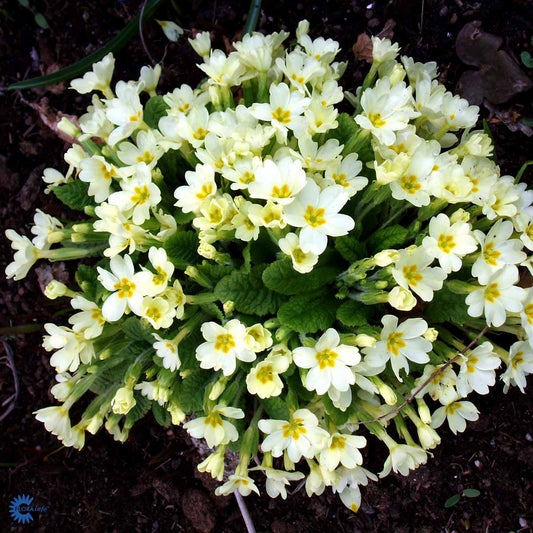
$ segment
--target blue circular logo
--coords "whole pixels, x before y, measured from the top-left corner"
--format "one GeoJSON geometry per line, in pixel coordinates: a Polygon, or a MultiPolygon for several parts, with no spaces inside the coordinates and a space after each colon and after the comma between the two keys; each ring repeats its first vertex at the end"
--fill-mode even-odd
{"type": "Polygon", "coordinates": [[[11,516],[16,522],[24,524],[33,521],[33,517],[28,509],[33,501],[33,498],[28,495],[19,495],[12,500],[9,507],[9,511],[11,516]]]}

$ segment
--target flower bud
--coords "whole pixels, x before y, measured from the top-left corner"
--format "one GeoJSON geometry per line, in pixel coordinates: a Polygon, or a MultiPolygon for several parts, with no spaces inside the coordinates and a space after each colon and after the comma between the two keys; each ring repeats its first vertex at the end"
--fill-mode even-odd
{"type": "Polygon", "coordinates": [[[385,267],[399,260],[400,254],[398,250],[392,249],[385,249],[375,254],[373,258],[376,265],[380,267],[385,267]]]}
{"type": "Polygon", "coordinates": [[[388,296],[388,303],[393,307],[398,310],[403,311],[408,311],[412,309],[416,306],[417,301],[413,294],[408,290],[398,286],[393,288],[390,292],[388,296]]]}
{"type": "Polygon", "coordinates": [[[355,338],[355,342],[356,346],[361,347],[370,347],[374,346],[377,342],[375,338],[369,335],[365,334],[358,334],[355,338]]]}
{"type": "Polygon", "coordinates": [[[441,441],[441,439],[437,432],[428,425],[426,424],[422,424],[417,427],[417,432],[419,440],[421,444],[424,449],[432,449],[439,445],[441,441]]]}
{"type": "Polygon", "coordinates": [[[205,60],[209,55],[211,50],[211,40],[209,32],[205,31],[196,35],[194,39],[188,39],[191,46],[195,51],[199,55],[205,60]]]}
{"type": "Polygon", "coordinates": [[[435,342],[437,340],[438,336],[438,331],[434,328],[428,328],[424,334],[423,333],[423,337],[427,340],[431,342],[435,342]]]}
{"type": "Polygon", "coordinates": [[[113,413],[117,414],[121,414],[125,415],[135,406],[136,402],[134,398],[132,389],[127,387],[123,387],[118,389],[111,403],[113,413]]]}
{"type": "Polygon", "coordinates": [[[450,223],[453,224],[457,222],[468,222],[470,219],[470,214],[462,208],[458,208],[450,217],[450,223]]]}
{"type": "Polygon", "coordinates": [[[76,138],[81,134],[81,130],[72,122],[67,119],[66,117],[62,117],[57,125],[57,129],[65,133],[71,137],[76,138]]]}
{"type": "Polygon", "coordinates": [[[66,295],[69,291],[68,287],[64,284],[56,280],[52,280],[45,288],[45,295],[47,298],[52,300],[66,295]]]}

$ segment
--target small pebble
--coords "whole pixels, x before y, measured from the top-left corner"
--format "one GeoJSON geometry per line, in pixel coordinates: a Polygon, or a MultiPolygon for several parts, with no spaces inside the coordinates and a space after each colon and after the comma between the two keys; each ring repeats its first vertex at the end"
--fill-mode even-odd
{"type": "Polygon", "coordinates": [[[527,441],[531,442],[532,440],[533,442],[533,438],[531,434],[530,433],[526,433],[525,437],[527,441]]]}
{"type": "Polygon", "coordinates": [[[482,462],[478,460],[475,460],[474,463],[477,468],[481,468],[482,466],[482,462]]]}
{"type": "Polygon", "coordinates": [[[527,526],[528,524],[527,520],[521,517],[520,519],[519,517],[519,526],[523,528],[527,526]]]}

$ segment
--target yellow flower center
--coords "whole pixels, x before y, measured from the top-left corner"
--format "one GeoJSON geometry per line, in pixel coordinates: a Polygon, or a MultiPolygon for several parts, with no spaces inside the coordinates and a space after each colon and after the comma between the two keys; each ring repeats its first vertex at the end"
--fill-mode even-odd
{"type": "Polygon", "coordinates": [[[189,109],[190,105],[189,103],[186,103],[182,106],[178,106],[178,110],[183,113],[184,113],[189,109]]]}
{"type": "Polygon", "coordinates": [[[484,294],[485,298],[488,302],[493,303],[495,299],[499,297],[501,294],[499,290],[498,289],[498,284],[496,283],[492,283],[485,288],[484,294]]]}
{"type": "Polygon", "coordinates": [[[286,198],[290,197],[291,193],[291,191],[288,185],[284,184],[281,188],[277,186],[272,187],[272,192],[271,196],[274,198],[286,198]]]}
{"type": "Polygon", "coordinates": [[[292,255],[296,263],[301,263],[306,259],[307,255],[307,254],[302,251],[300,247],[293,249],[292,255]]]}
{"type": "Polygon", "coordinates": [[[291,122],[290,118],[291,114],[290,110],[288,110],[284,111],[281,107],[278,107],[272,114],[273,119],[274,119],[283,124],[285,124],[291,122]]]}
{"type": "Polygon", "coordinates": [[[105,323],[105,319],[103,318],[101,310],[98,308],[93,308],[92,307],[91,312],[92,310],[91,319],[95,320],[101,325],[105,323]]]}
{"type": "Polygon", "coordinates": [[[146,317],[153,319],[155,323],[156,322],[161,319],[162,315],[160,311],[157,307],[153,306],[154,307],[149,307],[145,312],[146,317]]]}
{"type": "Polygon", "coordinates": [[[138,161],[136,162],[149,162],[152,160],[152,156],[150,152],[147,149],[142,156],[137,156],[136,160],[138,161]]]}
{"type": "Polygon", "coordinates": [[[304,82],[304,78],[303,77],[299,77],[294,73],[291,75],[291,79],[299,83],[303,83],[304,82]]]}
{"type": "Polygon", "coordinates": [[[474,373],[476,369],[475,366],[475,364],[479,362],[479,359],[478,358],[474,356],[470,356],[467,363],[467,372],[470,373],[474,373]]]}
{"type": "Polygon", "coordinates": [[[142,112],[143,111],[139,110],[136,115],[132,115],[129,117],[129,121],[131,122],[135,122],[140,120],[142,113],[142,112]]]}
{"type": "Polygon", "coordinates": [[[418,181],[415,175],[405,176],[401,178],[401,187],[409,194],[414,194],[423,187],[418,181]]]}
{"type": "Polygon", "coordinates": [[[512,361],[512,367],[516,370],[518,366],[524,362],[523,356],[524,354],[524,352],[520,351],[516,353],[512,361]]]}
{"type": "Polygon", "coordinates": [[[326,219],[324,218],[325,210],[324,208],[320,208],[316,209],[312,206],[308,205],[304,214],[304,218],[309,225],[313,227],[317,227],[326,224],[326,219]]]}
{"type": "Polygon", "coordinates": [[[214,429],[218,426],[222,426],[223,422],[218,412],[214,412],[216,413],[211,413],[205,418],[204,423],[206,425],[211,425],[214,429]]]}
{"type": "Polygon", "coordinates": [[[338,435],[335,435],[332,439],[331,446],[330,444],[330,449],[344,449],[346,446],[346,437],[338,435]]]}
{"type": "Polygon", "coordinates": [[[438,242],[438,246],[443,252],[448,253],[455,247],[456,247],[456,244],[452,235],[441,234],[439,237],[438,242]]]}
{"type": "Polygon", "coordinates": [[[126,278],[122,278],[121,281],[115,284],[114,287],[118,292],[118,296],[120,299],[124,298],[128,298],[132,297],[136,287],[135,283],[131,281],[126,278]]]}
{"type": "Polygon", "coordinates": [[[134,187],[134,192],[135,194],[131,196],[130,200],[135,203],[141,205],[145,203],[150,197],[150,193],[146,184],[142,188],[138,186],[134,187]]]}
{"type": "Polygon", "coordinates": [[[203,140],[209,132],[208,130],[205,130],[201,127],[197,129],[195,133],[193,133],[193,138],[197,140],[203,140]]]}
{"type": "Polygon", "coordinates": [[[227,354],[230,350],[236,346],[233,336],[228,333],[226,334],[221,334],[216,337],[216,341],[214,346],[216,350],[220,350],[224,353],[227,354]]]}
{"type": "Polygon", "coordinates": [[[494,249],[494,242],[490,242],[485,245],[483,252],[483,257],[486,263],[492,266],[497,266],[497,259],[502,255],[499,251],[494,249]]]}
{"type": "Polygon", "coordinates": [[[533,324],[533,302],[532,304],[528,304],[524,309],[525,314],[528,322],[529,324],[533,324]]]}
{"type": "Polygon", "coordinates": [[[153,281],[155,285],[161,285],[165,283],[167,279],[167,274],[163,269],[161,266],[156,267],[157,272],[158,273],[153,276],[153,281]]]}
{"type": "Polygon", "coordinates": [[[212,193],[213,189],[213,184],[209,183],[210,184],[206,184],[202,185],[200,192],[197,193],[196,196],[199,200],[205,200],[206,197],[212,193]]]}
{"type": "Polygon", "coordinates": [[[419,282],[422,281],[423,277],[418,271],[417,265],[412,265],[408,266],[403,266],[403,272],[404,276],[408,283],[413,286],[416,287],[419,282]]]}
{"type": "Polygon", "coordinates": [[[328,349],[325,349],[316,353],[315,357],[318,362],[318,367],[322,370],[326,368],[326,366],[335,367],[335,361],[339,354],[335,352],[328,349]]]}
{"type": "Polygon", "coordinates": [[[302,425],[303,419],[299,418],[295,418],[293,421],[282,426],[283,434],[284,439],[290,437],[295,440],[299,440],[300,436],[307,433],[307,429],[302,425]]]}
{"type": "Polygon", "coordinates": [[[250,171],[246,171],[243,176],[242,175],[239,179],[240,182],[244,184],[248,184],[255,181],[255,176],[254,174],[249,172],[250,171]]]}
{"type": "Polygon", "coordinates": [[[274,380],[273,372],[273,368],[272,365],[268,364],[269,365],[262,366],[258,371],[256,376],[259,381],[263,384],[265,384],[274,380]]]}
{"type": "Polygon", "coordinates": [[[380,128],[386,125],[386,121],[382,119],[380,114],[378,113],[371,113],[367,116],[375,128],[380,128]]]}
{"type": "Polygon", "coordinates": [[[334,181],[338,184],[343,186],[344,188],[349,187],[350,184],[346,180],[347,177],[345,173],[339,174],[333,173],[332,177],[334,181]]]}
{"type": "Polygon", "coordinates": [[[406,345],[405,341],[402,340],[403,332],[394,332],[388,335],[387,342],[387,350],[396,356],[399,354],[399,350],[405,347],[406,345]]]}

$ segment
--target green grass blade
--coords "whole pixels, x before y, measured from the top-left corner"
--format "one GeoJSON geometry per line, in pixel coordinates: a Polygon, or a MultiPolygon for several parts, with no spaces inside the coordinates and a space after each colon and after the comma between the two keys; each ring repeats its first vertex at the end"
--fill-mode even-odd
{"type": "Polygon", "coordinates": [[[247,16],[246,23],[244,29],[245,34],[250,34],[255,30],[259,17],[261,5],[261,0],[251,0],[249,11],[247,16]]]}
{"type": "MultiPolygon", "coordinates": [[[[9,86],[9,90],[17,90],[35,88],[58,83],[62,81],[69,80],[81,75],[90,70],[93,64],[101,59],[110,52],[116,52],[122,48],[138,33],[140,12],[125,26],[123,30],[101,48],[77,62],[65,68],[51,74],[22,81],[9,86]]],[[[143,22],[147,21],[153,16],[155,12],[165,0],[149,0],[146,5],[144,12],[143,22]]]]}

